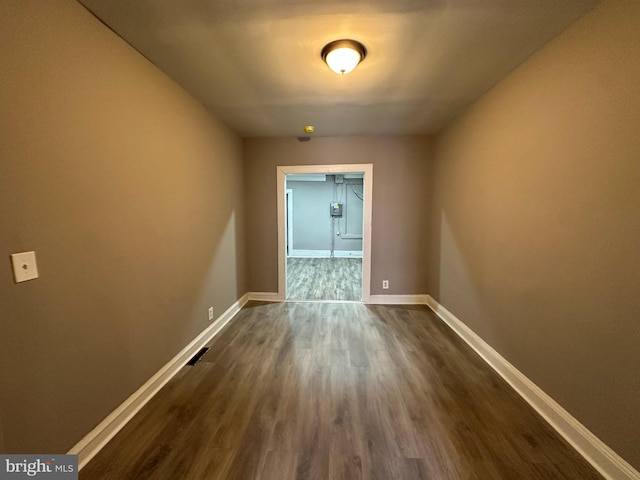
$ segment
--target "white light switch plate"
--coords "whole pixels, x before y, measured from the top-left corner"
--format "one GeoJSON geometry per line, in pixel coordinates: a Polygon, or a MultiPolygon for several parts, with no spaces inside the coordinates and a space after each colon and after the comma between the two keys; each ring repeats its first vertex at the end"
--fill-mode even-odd
{"type": "Polygon", "coordinates": [[[35,252],[31,251],[32,252],[26,252],[11,254],[11,258],[15,282],[18,283],[38,278],[38,274],[36,262],[35,252]]]}

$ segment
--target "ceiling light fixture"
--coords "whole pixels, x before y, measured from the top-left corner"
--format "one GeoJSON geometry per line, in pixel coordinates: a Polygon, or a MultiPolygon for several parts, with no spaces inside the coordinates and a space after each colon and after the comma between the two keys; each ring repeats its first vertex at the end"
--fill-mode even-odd
{"type": "Polygon", "coordinates": [[[339,74],[343,75],[352,71],[366,56],[367,51],[363,44],[354,40],[346,39],[342,39],[331,42],[324,47],[321,52],[322,59],[326,62],[330,69],[339,74]]]}

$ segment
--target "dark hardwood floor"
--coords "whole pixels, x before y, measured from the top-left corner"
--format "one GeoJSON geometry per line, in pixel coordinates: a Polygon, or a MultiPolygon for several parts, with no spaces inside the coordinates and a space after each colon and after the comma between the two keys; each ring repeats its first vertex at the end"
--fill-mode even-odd
{"type": "Polygon", "coordinates": [[[300,303],[271,304],[250,302],[214,340],[208,353],[193,367],[184,367],[80,473],[80,479],[223,479],[244,480],[330,479],[525,480],[603,480],[600,476],[510,388],[479,357],[424,306],[368,306],[360,304],[300,303]]]}

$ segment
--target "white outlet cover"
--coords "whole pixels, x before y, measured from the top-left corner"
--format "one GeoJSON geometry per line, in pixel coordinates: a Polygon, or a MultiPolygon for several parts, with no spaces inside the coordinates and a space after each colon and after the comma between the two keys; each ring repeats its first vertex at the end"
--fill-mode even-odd
{"type": "Polygon", "coordinates": [[[38,273],[35,254],[34,250],[29,252],[26,252],[11,254],[11,258],[13,269],[14,279],[16,283],[22,282],[38,278],[38,273]]]}
{"type": "Polygon", "coordinates": [[[209,320],[212,320],[213,318],[214,313],[213,312],[213,307],[210,307],[208,310],[209,320]]]}

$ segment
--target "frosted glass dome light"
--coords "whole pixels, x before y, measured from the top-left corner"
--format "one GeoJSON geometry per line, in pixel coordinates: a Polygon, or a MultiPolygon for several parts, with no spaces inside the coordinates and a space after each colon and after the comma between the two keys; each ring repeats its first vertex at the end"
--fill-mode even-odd
{"type": "Polygon", "coordinates": [[[323,48],[321,54],[323,59],[333,72],[343,75],[349,73],[366,57],[366,49],[362,44],[356,41],[344,39],[331,42],[323,48]]]}

